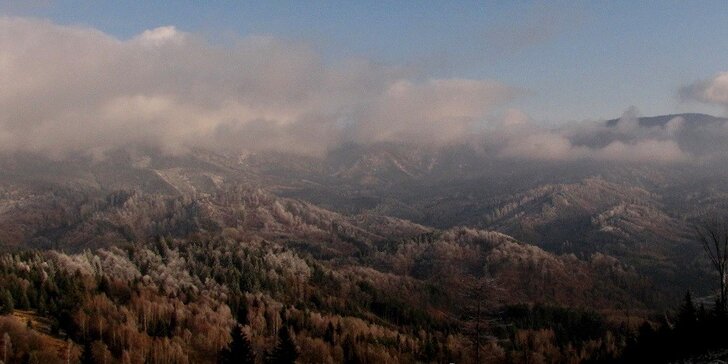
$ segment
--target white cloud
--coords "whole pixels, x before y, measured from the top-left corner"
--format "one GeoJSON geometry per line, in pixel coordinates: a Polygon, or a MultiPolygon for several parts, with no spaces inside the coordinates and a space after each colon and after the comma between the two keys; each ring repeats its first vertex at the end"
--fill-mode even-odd
{"type": "Polygon", "coordinates": [[[459,140],[471,130],[474,123],[484,118],[494,107],[507,101],[516,95],[516,90],[498,83],[460,79],[450,79],[446,80],[431,80],[419,84],[406,80],[401,80],[391,84],[373,105],[362,117],[361,122],[357,127],[356,140],[369,141],[388,141],[405,140],[423,143],[445,143],[459,140]]]}
{"type": "Polygon", "coordinates": [[[185,35],[177,30],[174,26],[165,26],[145,31],[136,38],[137,41],[149,46],[158,46],[171,43],[173,44],[180,45],[184,41],[185,35]]]}
{"type": "MultiPolygon", "coordinates": [[[[598,160],[646,162],[687,161],[692,155],[683,149],[686,143],[700,150],[699,135],[677,118],[662,128],[648,128],[638,125],[636,109],[629,109],[615,127],[580,124],[549,130],[538,127],[521,111],[502,108],[522,91],[495,81],[463,79],[434,79],[415,75],[405,67],[388,67],[361,60],[349,60],[334,64],[323,63],[318,53],[307,45],[266,36],[246,37],[229,46],[213,45],[199,37],[169,26],[148,30],[126,41],[90,28],[57,25],[45,20],[0,17],[0,151],[40,152],[59,157],[76,151],[98,155],[107,149],[138,145],[155,147],[178,153],[193,147],[230,150],[273,150],[319,154],[343,142],[371,143],[404,141],[437,146],[471,139],[477,131],[495,156],[547,160],[598,160]]],[[[711,80],[691,86],[689,94],[702,100],[728,105],[728,72],[711,80]]]]}
{"type": "Polygon", "coordinates": [[[721,72],[707,80],[699,81],[681,88],[680,93],[683,98],[711,104],[715,104],[728,107],[728,72],[721,72]]]}
{"type": "Polygon", "coordinates": [[[413,80],[406,70],[353,60],[331,65],[324,63],[316,52],[307,45],[264,36],[246,37],[229,46],[218,46],[170,26],[148,30],[129,40],[121,40],[91,28],[60,26],[43,20],[0,17],[0,120],[0,150],[41,152],[58,155],[141,144],[178,152],[193,147],[257,150],[274,149],[307,153],[319,153],[347,138],[363,143],[402,140],[433,143],[450,142],[468,133],[474,122],[484,119],[495,109],[515,96],[518,91],[494,81],[454,79],[413,80]]]}
{"type": "Polygon", "coordinates": [[[517,137],[510,140],[501,153],[501,157],[528,159],[547,160],[571,160],[580,159],[588,156],[588,148],[582,147],[574,147],[568,138],[562,135],[551,132],[544,132],[517,137]]]}
{"type": "Polygon", "coordinates": [[[689,160],[689,156],[684,153],[675,141],[669,140],[642,140],[637,142],[630,144],[619,141],[615,141],[603,148],[592,151],[595,159],[615,161],[646,162],[677,162],[689,160]]]}
{"type": "Polygon", "coordinates": [[[549,130],[533,126],[507,129],[498,135],[505,140],[499,153],[499,157],[508,158],[557,161],[591,160],[646,163],[666,163],[690,161],[695,157],[681,148],[678,140],[682,135],[684,120],[678,117],[670,120],[662,127],[648,127],[640,126],[637,108],[629,107],[615,125],[609,126],[604,123],[583,123],[566,125],[559,129],[549,130]]]}

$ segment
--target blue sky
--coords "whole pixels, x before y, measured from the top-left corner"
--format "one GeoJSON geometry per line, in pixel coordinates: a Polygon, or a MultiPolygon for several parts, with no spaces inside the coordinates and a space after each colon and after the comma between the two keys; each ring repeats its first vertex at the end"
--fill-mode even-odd
{"type": "Polygon", "coordinates": [[[617,117],[630,106],[636,106],[643,115],[698,111],[720,114],[724,109],[679,100],[677,93],[681,86],[714,76],[728,67],[728,4],[720,1],[629,1],[575,2],[465,2],[409,1],[395,2],[342,1],[278,2],[183,1],[167,2],[127,1],[40,1],[0,3],[0,12],[10,15],[46,18],[58,24],[78,24],[90,26],[123,39],[129,38],[145,30],[171,24],[181,30],[199,34],[214,42],[224,42],[242,36],[264,34],[309,43],[331,62],[349,58],[363,58],[385,64],[411,66],[423,77],[489,79],[522,89],[526,92],[510,105],[524,111],[534,119],[549,122],[617,117]]]}

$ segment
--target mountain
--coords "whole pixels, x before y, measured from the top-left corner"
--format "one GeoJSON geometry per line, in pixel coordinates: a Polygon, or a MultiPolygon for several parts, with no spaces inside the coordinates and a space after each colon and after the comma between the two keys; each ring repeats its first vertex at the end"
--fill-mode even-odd
{"type": "MultiPolygon", "coordinates": [[[[326,249],[333,249],[336,244],[369,244],[374,241],[404,237],[426,233],[431,229],[404,220],[367,214],[346,216],[319,208],[305,202],[277,197],[261,190],[242,187],[231,187],[208,194],[178,195],[152,194],[134,190],[122,190],[100,197],[87,191],[55,190],[40,194],[22,194],[21,190],[13,190],[17,197],[13,199],[11,193],[6,194],[4,207],[0,212],[0,240],[4,245],[13,247],[58,248],[74,251],[90,248],[106,247],[122,243],[152,240],[158,236],[185,237],[195,233],[219,234],[233,230],[248,238],[300,239],[306,241],[327,241],[326,249]]],[[[339,247],[351,252],[353,248],[339,247]]]]}
{"type": "MultiPolygon", "coordinates": [[[[369,145],[346,144],[319,156],[305,156],[279,152],[225,153],[197,150],[180,154],[166,154],[150,148],[134,148],[112,151],[98,157],[75,155],[57,159],[27,154],[4,155],[0,160],[4,172],[0,177],[0,243],[7,248],[52,247],[73,251],[168,236],[183,238],[195,232],[220,233],[235,228],[245,236],[305,241],[318,247],[320,256],[331,255],[333,250],[352,254],[371,247],[373,243],[462,226],[497,231],[555,254],[574,254],[584,260],[595,254],[606,254],[655,281],[661,290],[676,296],[689,287],[708,293],[708,285],[691,283],[704,274],[704,262],[692,226],[711,214],[728,213],[728,174],[716,162],[673,165],[581,160],[545,161],[504,159],[473,143],[435,147],[390,143],[369,145]]],[[[589,135],[603,137],[597,145],[679,122],[686,148],[699,143],[690,140],[704,137],[710,126],[727,120],[697,113],[638,118],[638,132],[619,130],[620,119],[608,121],[605,128],[589,135]]],[[[573,133],[576,141],[584,131],[573,133]]]]}
{"type": "MultiPolygon", "coordinates": [[[[728,119],[705,114],[695,113],[684,113],[682,114],[675,114],[646,117],[640,117],[637,119],[640,126],[645,127],[663,127],[672,120],[681,119],[689,126],[707,125],[714,124],[725,123],[728,119]]],[[[612,119],[605,122],[608,127],[617,127],[621,119],[612,119]]]]}

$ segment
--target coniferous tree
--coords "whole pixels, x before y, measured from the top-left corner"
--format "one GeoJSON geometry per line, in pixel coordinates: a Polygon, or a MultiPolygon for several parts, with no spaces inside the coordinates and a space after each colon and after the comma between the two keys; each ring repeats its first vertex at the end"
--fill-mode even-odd
{"type": "Polygon", "coordinates": [[[324,340],[329,343],[333,344],[334,342],[334,327],[332,323],[330,321],[329,324],[328,323],[327,328],[324,334],[324,340]]]}
{"type": "Polygon", "coordinates": [[[266,359],[266,363],[273,364],[294,364],[299,354],[297,347],[291,336],[287,326],[283,326],[279,331],[278,340],[278,344],[268,356],[266,359]]]}
{"type": "Polygon", "coordinates": [[[684,356],[692,352],[697,351],[701,340],[697,337],[702,334],[698,331],[697,311],[691,297],[689,290],[685,295],[683,303],[679,308],[677,315],[677,319],[673,339],[676,343],[675,348],[678,352],[678,356],[684,356]]]}
{"type": "Polygon", "coordinates": [[[236,318],[238,323],[242,325],[244,325],[248,324],[248,309],[247,300],[244,296],[239,300],[238,305],[236,312],[236,318]]]}
{"type": "Polygon", "coordinates": [[[30,301],[28,297],[27,293],[28,292],[24,289],[20,291],[19,296],[17,300],[18,302],[17,307],[20,309],[26,309],[26,310],[30,308],[30,301]]]}
{"type": "Polygon", "coordinates": [[[14,303],[13,298],[9,291],[3,289],[0,293],[0,314],[7,315],[12,313],[14,309],[14,303]]]}
{"type": "Polygon", "coordinates": [[[219,362],[222,364],[230,364],[234,363],[239,364],[255,364],[255,356],[250,342],[240,326],[236,324],[231,331],[232,340],[227,348],[222,350],[219,357],[219,362]]]}
{"type": "Polygon", "coordinates": [[[685,332],[689,332],[695,329],[697,321],[697,311],[693,302],[689,290],[685,295],[683,303],[680,308],[678,314],[676,325],[678,330],[685,332]]]}

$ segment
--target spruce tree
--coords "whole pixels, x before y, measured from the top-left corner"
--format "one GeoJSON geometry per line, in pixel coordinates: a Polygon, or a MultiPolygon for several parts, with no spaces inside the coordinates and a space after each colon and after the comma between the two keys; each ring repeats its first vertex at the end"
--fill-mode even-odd
{"type": "Polygon", "coordinates": [[[684,356],[696,351],[700,345],[700,341],[698,337],[701,334],[698,329],[697,310],[693,302],[690,292],[688,291],[685,296],[683,302],[678,311],[674,334],[675,345],[672,347],[677,353],[678,358],[684,356]]]}
{"type": "Polygon", "coordinates": [[[9,291],[3,289],[0,293],[0,314],[6,315],[8,314],[12,314],[14,309],[14,301],[12,296],[9,291]]]}
{"type": "Polygon", "coordinates": [[[682,305],[679,309],[678,314],[676,325],[678,330],[685,332],[689,332],[695,329],[697,321],[697,311],[693,303],[691,295],[689,291],[687,291],[682,305]]]}
{"type": "Polygon", "coordinates": [[[248,317],[247,319],[248,311],[248,307],[247,300],[244,296],[239,300],[238,305],[236,312],[236,316],[237,322],[243,325],[249,324],[248,323],[248,317]]]}
{"type": "Polygon", "coordinates": [[[228,347],[222,350],[219,356],[219,362],[222,364],[255,364],[255,356],[250,342],[240,326],[236,324],[231,331],[232,340],[228,347]]]}
{"type": "Polygon", "coordinates": [[[335,330],[333,325],[330,321],[327,326],[327,328],[324,335],[324,340],[329,343],[332,344],[334,343],[334,330],[335,330]]]}
{"type": "Polygon", "coordinates": [[[285,326],[279,330],[278,340],[278,344],[268,356],[266,359],[266,363],[273,364],[293,364],[298,357],[299,353],[295,343],[291,336],[288,328],[285,326]]]}

